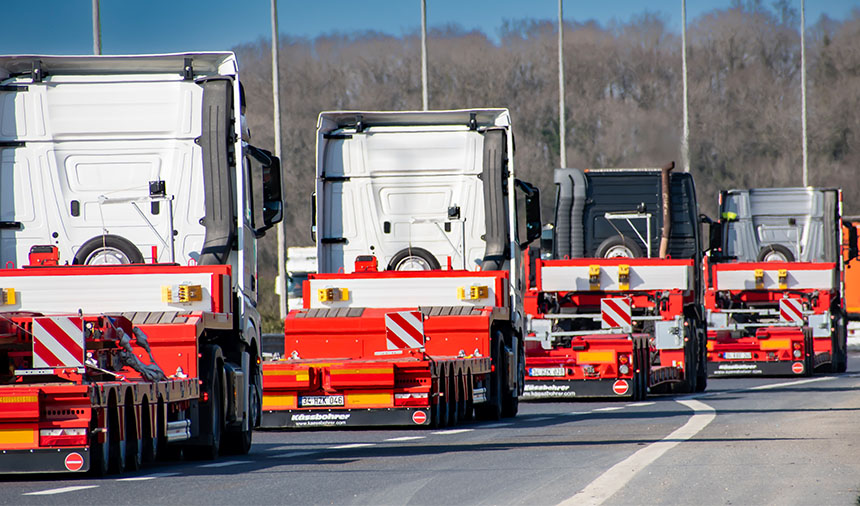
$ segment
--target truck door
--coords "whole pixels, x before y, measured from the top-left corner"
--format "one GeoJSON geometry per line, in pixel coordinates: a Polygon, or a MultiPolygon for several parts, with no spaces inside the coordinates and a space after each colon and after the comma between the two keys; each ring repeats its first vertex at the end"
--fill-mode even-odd
{"type": "Polygon", "coordinates": [[[25,264],[30,247],[36,244],[51,244],[44,208],[46,201],[53,193],[44,189],[37,162],[38,158],[31,147],[26,144],[26,139],[32,136],[44,135],[42,124],[35,120],[32,111],[38,108],[33,104],[39,100],[34,90],[24,86],[3,86],[0,90],[0,268],[25,264]]]}

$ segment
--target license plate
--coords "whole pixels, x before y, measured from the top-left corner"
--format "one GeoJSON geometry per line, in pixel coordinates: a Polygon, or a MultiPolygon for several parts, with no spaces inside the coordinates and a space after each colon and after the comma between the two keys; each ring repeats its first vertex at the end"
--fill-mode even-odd
{"type": "Polygon", "coordinates": [[[317,407],[340,406],[344,406],[344,395],[332,395],[330,396],[303,396],[299,397],[299,407],[317,407]]]}
{"type": "Polygon", "coordinates": [[[530,368],[529,375],[533,377],[548,377],[546,376],[555,377],[560,377],[565,375],[565,368],[561,367],[555,368],[530,368]]]}
{"type": "Polygon", "coordinates": [[[724,358],[729,359],[752,359],[752,352],[725,352],[724,358]]]}

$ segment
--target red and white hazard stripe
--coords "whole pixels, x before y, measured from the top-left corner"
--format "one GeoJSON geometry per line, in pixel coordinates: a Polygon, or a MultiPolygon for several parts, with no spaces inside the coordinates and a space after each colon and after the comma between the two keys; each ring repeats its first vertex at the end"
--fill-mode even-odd
{"type": "Polygon", "coordinates": [[[424,347],[425,341],[423,322],[423,314],[419,311],[405,311],[401,312],[387,313],[385,318],[387,350],[397,350],[424,347]]]}
{"type": "Polygon", "coordinates": [[[77,317],[42,317],[33,319],[33,368],[82,367],[84,359],[84,336],[82,319],[77,317]]]}
{"type": "Polygon", "coordinates": [[[632,327],[632,318],[631,303],[629,298],[605,298],[601,300],[601,312],[602,328],[607,329],[612,329],[619,328],[629,331],[632,327]]]}
{"type": "Polygon", "coordinates": [[[801,302],[797,299],[791,298],[784,298],[780,300],[779,308],[780,310],[780,317],[782,321],[790,323],[798,323],[802,324],[804,321],[801,302]]]}

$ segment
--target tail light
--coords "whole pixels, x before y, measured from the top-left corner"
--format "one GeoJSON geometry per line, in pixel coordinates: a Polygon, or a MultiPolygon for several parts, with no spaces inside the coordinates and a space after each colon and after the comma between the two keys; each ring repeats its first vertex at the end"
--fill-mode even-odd
{"type": "Polygon", "coordinates": [[[43,447],[60,446],[87,446],[87,428],[65,428],[63,429],[41,429],[39,435],[39,445],[43,447]]]}

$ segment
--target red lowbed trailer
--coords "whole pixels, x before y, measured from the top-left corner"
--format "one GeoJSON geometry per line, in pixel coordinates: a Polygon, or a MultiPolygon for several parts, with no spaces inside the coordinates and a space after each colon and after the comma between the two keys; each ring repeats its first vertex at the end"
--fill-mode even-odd
{"type": "Polygon", "coordinates": [[[476,415],[487,420],[516,414],[523,383],[523,248],[540,234],[538,190],[514,178],[509,115],[503,108],[462,111],[322,113],[318,135],[316,213],[319,274],[311,274],[304,285],[304,309],[291,311],[285,321],[284,358],[263,363],[263,427],[296,427],[370,425],[447,426],[476,415]]]}

